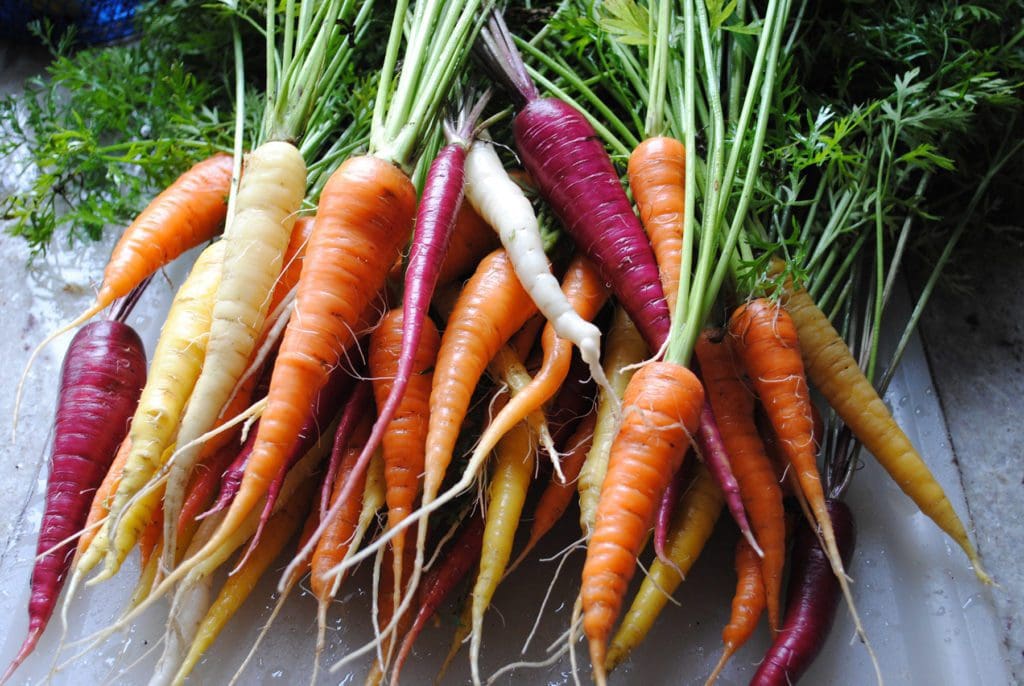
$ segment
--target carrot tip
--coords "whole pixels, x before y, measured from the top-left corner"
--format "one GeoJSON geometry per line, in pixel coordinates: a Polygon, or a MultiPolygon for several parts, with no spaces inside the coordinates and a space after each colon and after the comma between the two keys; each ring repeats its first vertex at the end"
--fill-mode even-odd
{"type": "Polygon", "coordinates": [[[607,655],[607,648],[604,641],[596,637],[589,639],[589,648],[592,665],[594,681],[599,686],[606,686],[607,680],[607,673],[605,668],[605,664],[607,655]]]}
{"type": "Polygon", "coordinates": [[[38,626],[29,631],[17,655],[0,678],[0,684],[6,683],[22,663],[34,650],[43,632],[43,626],[38,626]]]}

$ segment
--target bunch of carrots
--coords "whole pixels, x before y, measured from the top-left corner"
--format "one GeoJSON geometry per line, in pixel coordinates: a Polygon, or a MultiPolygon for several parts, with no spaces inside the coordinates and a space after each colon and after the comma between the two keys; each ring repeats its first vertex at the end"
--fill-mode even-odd
{"type": "MultiPolygon", "coordinates": [[[[374,639],[329,667],[368,655],[370,683],[396,683],[421,631],[467,587],[448,663],[468,640],[471,680],[477,684],[569,656],[574,669],[581,636],[598,685],[638,646],[704,549],[724,509],[740,531],[735,554],[736,591],[712,683],[766,615],[772,643],[751,684],[795,684],[820,651],[842,600],[852,614],[867,656],[883,680],[846,574],[854,549],[854,516],[840,498],[846,482],[821,477],[822,421],[809,396],[813,384],[848,431],[964,552],[981,580],[988,581],[962,522],[840,335],[784,260],[753,259],[759,236],[750,212],[791,1],[765,2],[752,51],[698,0],[628,4],[644,17],[644,42],[613,42],[610,55],[648,111],[645,120],[616,117],[591,79],[543,49],[554,22],[528,41],[513,35],[500,12],[481,0],[402,0],[389,9],[390,34],[371,84],[373,105],[340,114],[324,111],[322,94],[368,67],[356,59],[382,9],[367,1],[286,2],[266,14],[267,91],[261,131],[237,136],[236,152],[201,161],[152,201],[115,246],[94,306],[51,338],[110,310],[110,319],[80,327],[65,358],[45,509],[33,575],[28,638],[0,682],[12,677],[46,630],[68,576],[62,623],[79,590],[114,576],[137,545],[143,571],[125,611],[107,628],[72,644],[83,656],[168,598],[166,631],[151,683],[182,684],[207,652],[287,547],[293,551],[278,580],[276,608],[234,679],[239,680],[293,589],[305,583],[318,603],[313,682],[328,648],[328,614],[357,564],[372,565],[372,616],[345,618],[373,627],[374,639]],[[570,511],[578,494],[579,541],[585,557],[565,634],[539,663],[515,663],[489,676],[481,671],[484,618],[498,588],[570,511]],[[127,320],[152,275],[180,256],[205,244],[172,303],[150,363],[127,320]],[[655,556],[630,604],[629,587],[650,538],[655,556]],[[482,93],[469,78],[471,49],[495,87],[482,93]],[[610,152],[628,159],[626,193],[610,152]],[[509,168],[500,150],[511,146],[523,168],[509,168]],[[755,280],[740,277],[748,264],[767,265],[755,280]],[[729,80],[718,72],[728,56],[729,80]]],[[[569,2],[577,17],[624,8],[569,2]]]]}

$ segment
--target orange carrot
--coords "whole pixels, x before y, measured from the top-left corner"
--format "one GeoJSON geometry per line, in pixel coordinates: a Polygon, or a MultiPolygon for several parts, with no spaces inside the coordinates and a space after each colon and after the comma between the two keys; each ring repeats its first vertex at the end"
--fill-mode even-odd
{"type": "MultiPolygon", "coordinates": [[[[428,317],[424,324],[407,389],[385,434],[381,445],[384,461],[388,526],[393,528],[412,512],[419,490],[419,480],[423,470],[429,414],[429,401],[433,378],[433,370],[440,344],[440,336],[432,321],[428,317]]],[[[399,308],[389,311],[371,335],[369,353],[369,370],[377,406],[381,407],[390,395],[402,348],[403,310],[399,308]]],[[[405,545],[406,531],[392,540],[391,547],[394,569],[390,572],[394,585],[401,586],[406,559],[405,545]]]]}
{"type": "Polygon", "coordinates": [[[674,309],[680,276],[685,193],[685,151],[682,143],[670,137],[653,137],[645,140],[631,152],[628,164],[628,176],[631,189],[645,230],[653,247],[660,274],[660,278],[670,311],[674,309]]]}
{"type": "Polygon", "coordinates": [[[479,263],[480,259],[500,244],[495,232],[475,211],[469,203],[462,203],[458,212],[447,252],[441,266],[438,278],[438,285],[448,284],[463,276],[479,263]]]}
{"type": "Polygon", "coordinates": [[[695,350],[711,406],[740,488],[740,493],[764,555],[761,568],[764,582],[770,626],[774,633],[781,627],[780,602],[783,569],[785,564],[785,523],[781,489],[771,462],[760,439],[754,420],[754,397],[742,383],[729,344],[720,341],[717,333],[705,332],[698,341],[695,350]]]}
{"type": "MultiPolygon", "coordinates": [[[[410,180],[397,166],[372,156],[349,158],[329,179],[321,194],[317,217],[307,248],[292,315],[280,347],[255,442],[240,488],[215,536],[193,558],[198,562],[220,547],[265,494],[290,453],[309,414],[318,392],[326,383],[329,374],[355,340],[359,318],[383,286],[389,268],[409,234],[417,196],[410,180]]],[[[188,561],[179,568],[184,575],[189,569],[188,561]]]]}
{"type": "Polygon", "coordinates": [[[853,601],[828,509],[816,461],[813,413],[795,326],[792,319],[780,305],[761,298],[748,302],[733,313],[729,325],[732,342],[765,409],[797,481],[822,538],[831,566],[846,599],[858,633],[876,664],[853,601]]]}
{"type": "Polygon", "coordinates": [[[623,416],[620,429],[612,445],[608,468],[597,509],[594,529],[588,546],[581,591],[584,632],[588,639],[595,680],[602,686],[606,682],[605,661],[608,641],[621,608],[626,590],[635,570],[636,559],[652,525],[662,493],[679,467],[699,424],[704,395],[702,385],[688,368],[671,362],[652,362],[637,372],[630,381],[623,398],[623,416]]]}
{"type": "Polygon", "coordinates": [[[737,542],[735,554],[735,567],[737,575],[737,583],[732,605],[730,621],[723,630],[724,653],[705,684],[709,686],[715,682],[729,659],[751,636],[766,605],[766,595],[761,572],[761,560],[746,540],[741,537],[737,542]]]}
{"type": "Polygon", "coordinates": [[[298,284],[305,258],[305,252],[315,224],[315,216],[302,216],[295,220],[290,239],[282,261],[283,266],[273,290],[267,312],[272,313],[289,292],[298,284]]]}
{"type": "Polygon", "coordinates": [[[161,535],[163,522],[163,507],[157,507],[148,523],[139,536],[140,567],[145,568],[151,556],[161,539],[161,535]]]}

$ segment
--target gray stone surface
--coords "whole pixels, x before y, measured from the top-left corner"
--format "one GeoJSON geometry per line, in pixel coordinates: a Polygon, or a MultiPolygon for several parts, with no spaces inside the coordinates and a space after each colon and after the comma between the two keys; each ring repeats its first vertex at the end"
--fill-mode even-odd
{"type": "Polygon", "coordinates": [[[1024,290],[1024,243],[1003,237],[971,255],[969,263],[959,263],[958,268],[977,276],[968,294],[941,290],[935,295],[923,322],[923,333],[932,370],[959,465],[980,552],[987,568],[1001,586],[993,594],[1006,631],[1007,648],[1016,679],[1024,684],[1024,568],[1020,563],[1024,542],[1024,428],[1021,424],[1021,400],[1024,395],[1024,306],[1019,296],[1024,290]]]}

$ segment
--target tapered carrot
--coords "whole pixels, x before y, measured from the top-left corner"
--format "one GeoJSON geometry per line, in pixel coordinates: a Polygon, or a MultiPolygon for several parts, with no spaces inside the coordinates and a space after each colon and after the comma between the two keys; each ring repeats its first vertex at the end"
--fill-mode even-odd
{"type": "Polygon", "coordinates": [[[682,233],[685,197],[685,152],[683,144],[674,138],[660,136],[646,139],[630,153],[627,171],[630,185],[644,229],[650,239],[657,263],[663,289],[670,311],[674,309],[679,282],[682,248],[682,233]]]}
{"type": "Polygon", "coordinates": [[[857,631],[878,668],[855,607],[827,508],[826,501],[816,462],[816,451],[811,404],[795,326],[792,319],[782,307],[763,298],[753,300],[737,309],[729,321],[729,331],[744,367],[765,408],[820,532],[833,570],[849,606],[857,631]]]}
{"type": "Polygon", "coordinates": [[[697,463],[693,480],[684,493],[670,529],[666,553],[672,564],[666,564],[659,560],[654,561],[612,641],[607,655],[606,670],[611,671],[624,660],[649,632],[659,614],[698,558],[712,532],[723,507],[724,501],[721,491],[703,464],[697,463]]]}
{"type": "Polygon", "coordinates": [[[281,344],[255,443],[241,485],[216,536],[208,544],[209,550],[197,552],[197,561],[213,550],[235,529],[266,492],[290,452],[316,396],[357,336],[354,328],[367,306],[383,286],[388,270],[410,230],[415,206],[415,191],[408,177],[393,164],[373,156],[349,158],[329,179],[321,195],[316,222],[308,244],[292,316],[281,344]]]}
{"type": "MultiPolygon", "coordinates": [[[[619,403],[619,398],[609,398],[607,392],[601,392],[598,408],[598,417],[592,444],[580,473],[577,485],[579,492],[581,530],[587,535],[593,530],[598,502],[607,470],[610,451],[618,426],[615,409],[619,403]]],[[[606,371],[613,389],[620,395],[624,393],[635,371],[635,365],[643,360],[648,354],[648,348],[640,333],[623,309],[619,308],[615,312],[605,348],[605,359],[606,371]]]]}
{"type": "Polygon", "coordinates": [[[695,349],[710,402],[737,479],[742,497],[764,555],[762,569],[770,627],[774,633],[781,626],[780,603],[783,568],[785,564],[785,523],[781,489],[754,422],[754,397],[742,382],[728,340],[720,341],[717,332],[705,332],[698,341],[695,349]]]}
{"type": "Polygon", "coordinates": [[[979,579],[989,585],[992,581],[985,571],[964,526],[941,487],[902,429],[897,424],[876,391],[860,369],[842,338],[804,289],[790,289],[784,303],[785,309],[792,318],[808,375],[828,402],[856,436],[915,504],[959,545],[968,557],[979,579]]]}
{"type": "Polygon", "coordinates": [[[589,541],[581,591],[584,631],[587,637],[596,681],[602,685],[605,680],[606,648],[629,582],[635,570],[636,559],[654,519],[662,494],[672,476],[679,467],[699,423],[704,399],[704,388],[689,369],[673,362],[652,362],[638,371],[631,380],[624,395],[622,424],[612,446],[608,467],[597,509],[594,529],[589,541]]]}
{"type": "Polygon", "coordinates": [[[729,659],[750,637],[756,628],[759,619],[766,606],[766,595],[761,570],[761,560],[745,539],[741,538],[737,542],[735,554],[735,567],[737,575],[737,582],[730,619],[722,634],[724,646],[723,654],[707,681],[705,686],[711,686],[717,679],[729,659]]]}
{"type": "Polygon", "coordinates": [[[94,304],[71,322],[51,334],[39,344],[30,357],[17,389],[14,415],[16,421],[23,385],[29,369],[40,351],[55,338],[87,321],[119,298],[123,297],[144,280],[186,251],[209,240],[220,230],[227,212],[227,198],[231,182],[233,163],[232,156],[218,153],[194,165],[154,199],[125,230],[114,249],[105,269],[103,280],[94,304]]]}
{"type": "MultiPolygon", "coordinates": [[[[433,378],[433,369],[440,345],[440,335],[429,317],[424,323],[415,355],[409,382],[401,401],[382,441],[389,527],[395,526],[412,512],[420,487],[420,476],[423,471],[429,415],[429,401],[433,378]]],[[[400,308],[389,312],[370,336],[369,369],[378,408],[388,399],[397,369],[402,343],[404,311],[400,308]]],[[[404,542],[408,536],[404,533],[392,539],[391,552],[393,559],[392,579],[396,586],[402,586],[406,555],[404,542]]]]}
{"type": "Polygon", "coordinates": [[[505,572],[528,489],[533,475],[536,454],[527,424],[519,423],[499,442],[496,451],[496,461],[490,483],[487,513],[485,517],[484,546],[488,553],[481,558],[477,578],[472,591],[471,632],[470,652],[472,677],[475,684],[480,684],[479,661],[484,615],[505,572]]]}

